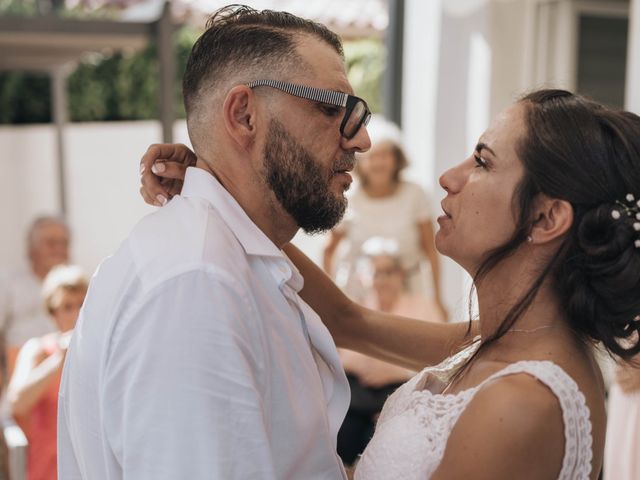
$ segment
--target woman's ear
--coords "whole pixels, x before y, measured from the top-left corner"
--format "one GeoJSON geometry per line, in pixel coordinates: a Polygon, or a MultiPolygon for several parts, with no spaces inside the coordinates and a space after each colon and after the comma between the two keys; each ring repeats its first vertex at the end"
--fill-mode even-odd
{"type": "Polygon", "coordinates": [[[244,85],[237,85],[228,92],[223,105],[223,115],[224,125],[230,137],[244,150],[253,143],[256,135],[256,98],[251,89],[244,85]]]}
{"type": "Polygon", "coordinates": [[[568,201],[555,198],[550,198],[545,195],[539,195],[536,201],[536,207],[534,211],[534,219],[531,231],[529,235],[531,239],[531,243],[538,244],[548,243],[561,237],[571,228],[573,221],[573,207],[568,201]]]}

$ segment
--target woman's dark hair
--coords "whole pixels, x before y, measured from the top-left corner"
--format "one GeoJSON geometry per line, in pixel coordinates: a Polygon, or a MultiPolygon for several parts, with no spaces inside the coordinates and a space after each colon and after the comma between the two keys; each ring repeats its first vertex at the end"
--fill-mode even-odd
{"type": "Polygon", "coordinates": [[[488,255],[474,276],[474,284],[480,283],[496,265],[513,253],[524,242],[532,227],[534,200],[538,194],[567,201],[573,206],[573,222],[560,247],[523,296],[509,311],[495,333],[484,340],[476,354],[504,335],[528,308],[545,280],[549,279],[566,314],[572,330],[583,339],[602,343],[610,353],[628,361],[640,351],[640,249],[636,245],[640,232],[634,230],[635,212],[624,212],[628,194],[633,195],[632,206],[640,200],[640,117],[629,112],[612,110],[585,98],[562,90],[539,90],[524,96],[519,102],[525,109],[526,131],[516,149],[524,167],[524,175],[514,194],[514,208],[517,213],[517,226],[511,239],[488,255]]]}
{"type": "MultiPolygon", "coordinates": [[[[377,142],[376,147],[381,146],[387,147],[395,161],[395,165],[392,180],[397,184],[400,180],[400,174],[409,164],[407,157],[401,145],[397,142],[393,140],[384,140],[377,142]]],[[[355,172],[364,188],[368,187],[368,180],[362,171],[361,163],[356,161],[355,172]]]]}

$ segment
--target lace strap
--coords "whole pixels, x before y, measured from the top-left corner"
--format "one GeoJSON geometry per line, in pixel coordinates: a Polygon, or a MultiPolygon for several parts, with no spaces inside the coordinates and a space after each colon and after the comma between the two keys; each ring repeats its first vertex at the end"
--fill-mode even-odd
{"type": "Polygon", "coordinates": [[[468,346],[455,354],[447,358],[437,365],[426,367],[421,373],[423,376],[425,372],[436,377],[445,383],[449,383],[449,382],[455,373],[474,353],[480,347],[480,336],[476,336],[468,346]]]}
{"type": "Polygon", "coordinates": [[[561,407],[564,425],[565,445],[565,451],[562,468],[558,480],[585,480],[589,478],[591,472],[592,452],[592,442],[590,412],[584,396],[573,379],[559,366],[549,361],[521,361],[510,365],[492,375],[479,385],[478,389],[490,381],[504,376],[522,373],[526,373],[534,377],[549,388],[558,399],[561,407]]]}

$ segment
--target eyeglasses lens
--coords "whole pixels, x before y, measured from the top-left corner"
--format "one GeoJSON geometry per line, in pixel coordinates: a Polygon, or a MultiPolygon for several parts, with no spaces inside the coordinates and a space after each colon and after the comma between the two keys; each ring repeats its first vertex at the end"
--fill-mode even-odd
{"type": "Polygon", "coordinates": [[[344,127],[344,135],[348,138],[352,138],[358,131],[360,127],[366,119],[363,117],[367,116],[367,109],[363,101],[358,101],[352,110],[348,119],[344,127]]]}

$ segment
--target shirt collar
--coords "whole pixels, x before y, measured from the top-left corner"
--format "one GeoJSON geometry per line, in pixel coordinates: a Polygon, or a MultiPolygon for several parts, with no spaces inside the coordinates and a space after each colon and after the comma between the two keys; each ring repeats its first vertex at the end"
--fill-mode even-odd
{"type": "Polygon", "coordinates": [[[285,282],[296,291],[300,291],[303,285],[303,278],[296,267],[288,258],[257,226],[249,217],[237,201],[212,174],[201,168],[189,167],[186,172],[184,183],[181,194],[184,197],[195,197],[207,200],[220,215],[223,220],[242,246],[246,254],[271,258],[275,264],[269,268],[279,281],[285,282]]]}
{"type": "Polygon", "coordinates": [[[189,167],[186,172],[183,188],[181,193],[182,197],[198,197],[206,200],[219,212],[222,219],[237,238],[248,255],[269,256],[282,257],[282,252],[254,223],[234,198],[212,174],[201,168],[189,167]]]}

